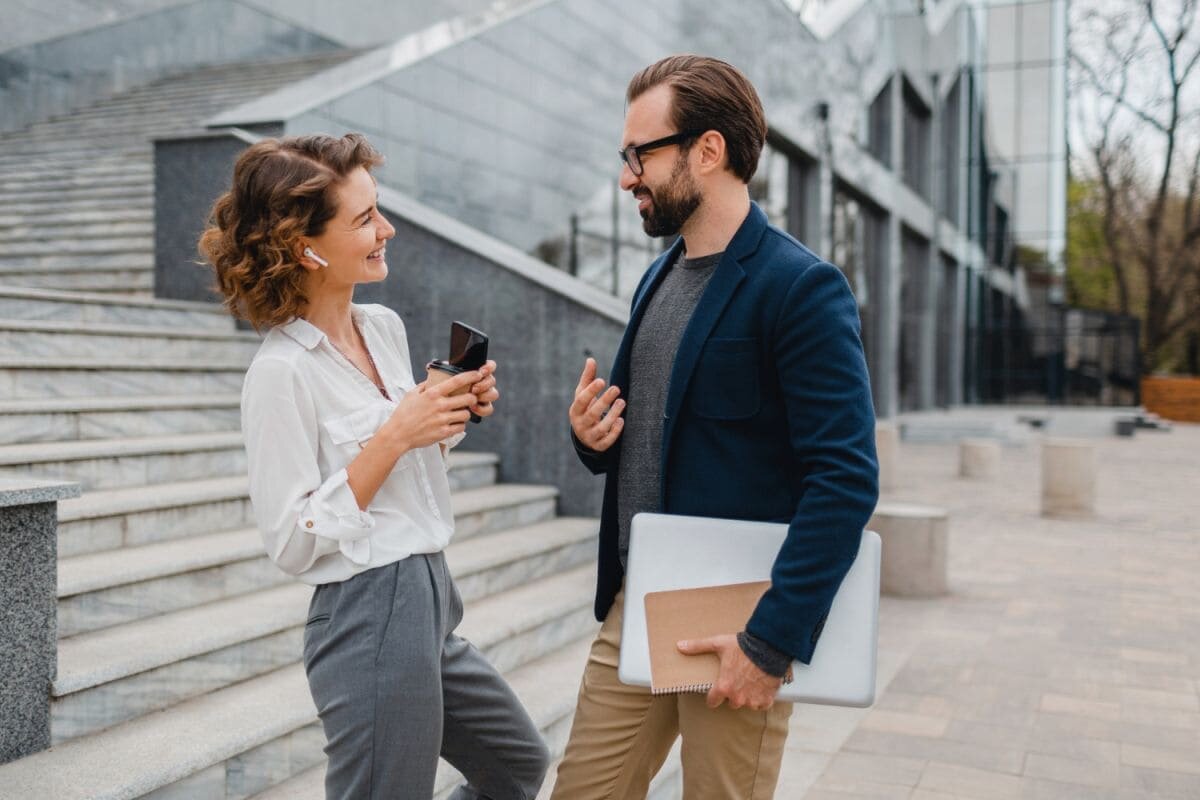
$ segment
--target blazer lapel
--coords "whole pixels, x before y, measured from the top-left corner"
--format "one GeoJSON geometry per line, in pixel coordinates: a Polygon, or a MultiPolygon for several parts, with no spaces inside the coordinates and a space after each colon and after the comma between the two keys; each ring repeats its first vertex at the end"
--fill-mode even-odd
{"type": "MultiPolygon", "coordinates": [[[[767,225],[765,213],[752,202],[747,217],[727,248],[698,303],[680,341],[673,366],[664,412],[660,474],[665,475],[671,438],[686,391],[704,344],[746,275],[741,262],[756,251],[767,225]]],[[[664,478],[662,486],[667,486],[664,478]]]]}

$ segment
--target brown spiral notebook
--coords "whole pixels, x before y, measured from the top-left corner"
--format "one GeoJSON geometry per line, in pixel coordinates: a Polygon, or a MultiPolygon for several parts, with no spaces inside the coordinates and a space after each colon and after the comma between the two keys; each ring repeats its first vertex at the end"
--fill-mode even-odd
{"type": "Polygon", "coordinates": [[[654,695],[685,692],[707,692],[715,681],[719,670],[719,657],[715,654],[685,655],[678,650],[677,644],[680,640],[695,639],[724,634],[735,634],[743,630],[759,601],[770,585],[769,581],[753,582],[647,593],[644,599],[651,668],[651,690],[654,695]]]}

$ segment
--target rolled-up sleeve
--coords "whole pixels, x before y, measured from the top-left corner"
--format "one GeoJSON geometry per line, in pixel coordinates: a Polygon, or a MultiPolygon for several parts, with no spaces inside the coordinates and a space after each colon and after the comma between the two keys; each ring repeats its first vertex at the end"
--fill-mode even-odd
{"type": "Polygon", "coordinates": [[[255,362],[247,373],[242,396],[242,422],[250,480],[249,491],[256,519],[268,556],[284,571],[295,576],[307,571],[319,558],[339,551],[355,564],[366,565],[370,557],[369,534],[376,524],[370,514],[359,509],[344,468],[322,480],[318,464],[319,423],[311,395],[291,365],[282,359],[263,359],[255,362]]]}

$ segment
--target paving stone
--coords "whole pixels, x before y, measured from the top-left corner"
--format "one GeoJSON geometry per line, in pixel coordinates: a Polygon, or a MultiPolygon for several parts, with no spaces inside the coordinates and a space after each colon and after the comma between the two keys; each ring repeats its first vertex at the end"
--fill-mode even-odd
{"type": "Polygon", "coordinates": [[[902,485],[883,499],[946,506],[951,518],[950,596],[931,600],[881,600],[880,659],[901,662],[880,686],[876,702],[834,753],[837,735],[819,736],[802,713],[793,718],[793,735],[806,741],[804,749],[786,753],[812,769],[823,756],[829,761],[808,792],[787,797],[859,797],[900,782],[872,772],[895,763],[926,762],[909,800],[1019,797],[1029,800],[1200,798],[1200,581],[1200,528],[1195,511],[1200,425],[1179,425],[1167,436],[1095,439],[1099,460],[1096,517],[1086,520],[1046,520],[1038,517],[1037,447],[1005,447],[993,479],[968,482],[956,478],[957,450],[953,444],[905,443],[902,485]],[[858,763],[861,775],[845,774],[849,763],[858,763]]]}
{"type": "Polygon", "coordinates": [[[1114,762],[1101,762],[1075,759],[1037,753],[1030,753],[1026,759],[1024,773],[1028,777],[1043,778],[1065,783],[1104,788],[1116,788],[1119,780],[1119,765],[1114,762]]]}

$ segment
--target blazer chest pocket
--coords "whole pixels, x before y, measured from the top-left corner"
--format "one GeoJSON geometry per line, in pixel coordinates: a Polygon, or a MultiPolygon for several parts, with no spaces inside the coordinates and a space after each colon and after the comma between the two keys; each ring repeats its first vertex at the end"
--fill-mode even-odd
{"type": "Polygon", "coordinates": [[[691,410],[698,416],[711,419],[734,420],[750,418],[757,414],[761,406],[758,338],[715,338],[707,341],[694,371],[689,393],[691,410]]]}

